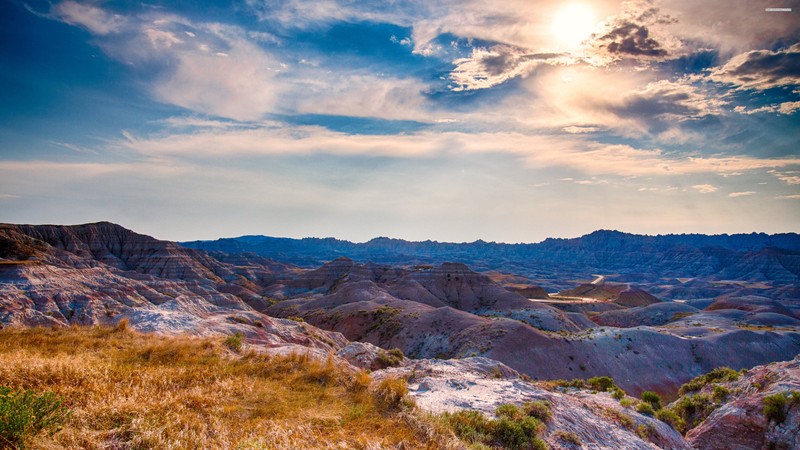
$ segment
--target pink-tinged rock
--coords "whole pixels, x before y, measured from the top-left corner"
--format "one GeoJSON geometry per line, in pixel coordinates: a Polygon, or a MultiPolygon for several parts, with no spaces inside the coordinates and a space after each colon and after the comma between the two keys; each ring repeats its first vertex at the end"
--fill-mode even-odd
{"type": "MultiPolygon", "coordinates": [[[[774,363],[756,367],[750,370],[737,381],[723,383],[731,393],[722,406],[718,408],[702,423],[687,434],[687,441],[699,449],[739,450],[750,449],[800,449],[800,402],[793,403],[787,400],[786,419],[780,423],[768,420],[764,414],[764,398],[771,395],[795,392],[800,393],[800,356],[791,361],[774,363]]],[[[710,385],[704,388],[702,393],[710,394],[714,387],[710,385]]]]}
{"type": "Polygon", "coordinates": [[[546,390],[537,384],[520,379],[517,372],[501,363],[485,358],[467,358],[459,360],[414,360],[406,367],[381,370],[371,374],[375,383],[385,378],[401,376],[409,378],[409,393],[420,408],[437,413],[467,409],[480,411],[491,417],[498,406],[508,403],[520,405],[528,401],[546,401],[549,405],[553,417],[546,423],[545,439],[552,449],[571,448],[557,438],[556,431],[572,432],[582,441],[582,448],[603,450],[638,449],[691,449],[680,434],[665,423],[623,407],[607,393],[595,393],[583,390],[569,389],[562,392],[546,390]],[[637,432],[640,425],[648,430],[649,438],[644,440],[637,432]],[[629,417],[632,425],[625,425],[618,420],[620,414],[629,417]]]}

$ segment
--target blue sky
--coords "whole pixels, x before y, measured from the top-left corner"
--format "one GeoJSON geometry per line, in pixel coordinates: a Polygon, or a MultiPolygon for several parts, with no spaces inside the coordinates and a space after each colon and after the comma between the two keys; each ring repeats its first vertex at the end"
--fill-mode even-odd
{"type": "Polygon", "coordinates": [[[385,235],[415,240],[533,242],[549,237],[574,237],[603,227],[638,233],[800,232],[800,1],[621,1],[439,0],[248,0],[228,2],[7,1],[3,3],[0,29],[0,221],[16,223],[82,223],[106,219],[163,239],[185,240],[254,234],[300,237],[329,236],[359,241],[385,235]],[[792,12],[767,12],[765,7],[792,7],[792,12]]]}

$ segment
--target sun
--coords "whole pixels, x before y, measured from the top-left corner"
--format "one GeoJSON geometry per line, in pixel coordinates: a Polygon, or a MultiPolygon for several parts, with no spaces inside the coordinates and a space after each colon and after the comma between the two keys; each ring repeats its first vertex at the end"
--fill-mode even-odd
{"type": "Polygon", "coordinates": [[[551,32],[556,42],[561,46],[563,50],[571,50],[579,47],[582,42],[590,37],[597,23],[596,14],[592,7],[584,3],[572,3],[564,6],[557,10],[553,18],[551,28],[551,32]]]}

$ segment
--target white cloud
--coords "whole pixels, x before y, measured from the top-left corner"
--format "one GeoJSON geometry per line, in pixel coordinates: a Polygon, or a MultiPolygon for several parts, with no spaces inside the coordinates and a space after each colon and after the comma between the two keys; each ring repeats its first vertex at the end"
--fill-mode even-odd
{"type": "Polygon", "coordinates": [[[775,170],[771,170],[768,172],[777,178],[784,183],[791,185],[800,185],[800,172],[796,171],[792,171],[780,172],[775,170]]]}
{"type": "Polygon", "coordinates": [[[749,110],[747,110],[745,106],[737,106],[734,108],[734,112],[749,115],[760,113],[776,113],[788,115],[791,114],[800,109],[800,101],[796,101],[794,102],[785,102],[778,104],[765,106],[749,110]]]}
{"type": "Polygon", "coordinates": [[[709,184],[701,184],[697,185],[693,185],[692,188],[696,190],[700,193],[703,194],[707,194],[712,193],[717,191],[718,189],[717,187],[709,184]]]}
{"type": "Polygon", "coordinates": [[[67,23],[83,26],[99,37],[98,44],[109,55],[129,65],[136,71],[140,66],[152,80],[150,90],[158,101],[183,107],[191,111],[239,120],[253,120],[261,118],[265,113],[274,111],[281,84],[274,79],[281,68],[281,62],[252,40],[265,38],[266,34],[250,35],[239,27],[210,22],[192,22],[185,18],[159,11],[127,16],[114,15],[99,7],[79,4],[74,2],[65,2],[54,6],[51,11],[54,17],[67,23]]]}
{"type": "Polygon", "coordinates": [[[66,1],[52,6],[50,14],[59,19],[72,25],[82,26],[94,34],[105,35],[119,32],[126,24],[126,19],[119,15],[109,13],[102,9],[91,5],[83,4],[72,1],[66,1]]]}
{"type": "Polygon", "coordinates": [[[800,199],[800,194],[791,194],[789,195],[777,196],[776,199],[791,200],[800,199]]]}
{"type": "Polygon", "coordinates": [[[562,132],[563,131],[570,134],[577,134],[594,133],[600,130],[600,127],[586,126],[568,126],[562,128],[562,132]]]}
{"type": "Polygon", "coordinates": [[[732,198],[747,196],[753,195],[757,193],[753,191],[743,191],[741,192],[730,192],[728,196],[732,198]]]}

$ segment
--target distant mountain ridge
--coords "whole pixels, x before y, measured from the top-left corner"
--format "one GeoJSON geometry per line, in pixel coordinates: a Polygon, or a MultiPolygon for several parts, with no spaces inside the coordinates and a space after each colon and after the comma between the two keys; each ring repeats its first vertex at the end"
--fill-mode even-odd
{"type": "Polygon", "coordinates": [[[528,276],[535,279],[563,279],[567,276],[588,277],[595,273],[617,273],[626,275],[629,281],[650,281],[665,277],[683,278],[706,277],[722,280],[773,281],[783,284],[793,284],[800,281],[800,236],[796,233],[769,234],[762,233],[719,235],[690,234],[647,236],[608,230],[599,230],[581,237],[569,239],[550,238],[536,244],[509,244],[479,241],[468,243],[416,242],[380,237],[362,244],[331,238],[309,238],[299,239],[252,236],[180,243],[190,248],[231,253],[252,252],[264,257],[308,267],[315,267],[341,256],[346,256],[355,260],[389,264],[427,264],[454,261],[463,262],[478,270],[503,270],[528,276]]]}

